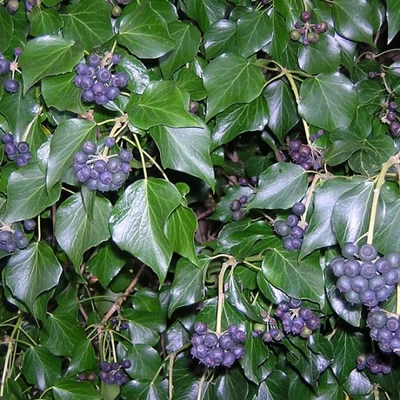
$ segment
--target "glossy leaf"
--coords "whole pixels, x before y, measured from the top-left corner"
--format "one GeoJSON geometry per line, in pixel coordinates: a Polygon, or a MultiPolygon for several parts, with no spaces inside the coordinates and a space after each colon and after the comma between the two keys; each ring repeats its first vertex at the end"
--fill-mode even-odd
{"type": "Polygon", "coordinates": [[[133,360],[132,365],[129,369],[125,370],[132,379],[143,380],[152,380],[161,364],[161,359],[156,350],[148,345],[141,344],[137,344],[131,346],[125,356],[128,359],[133,360]]]}
{"type": "Polygon", "coordinates": [[[129,75],[130,79],[127,87],[137,94],[142,94],[150,82],[149,73],[144,64],[139,60],[133,56],[128,55],[123,57],[119,65],[125,72],[129,75]]]}
{"type": "Polygon", "coordinates": [[[311,124],[325,129],[329,131],[348,125],[351,121],[356,111],[357,105],[357,93],[352,83],[342,74],[337,72],[329,74],[320,74],[315,77],[306,79],[301,86],[300,91],[300,95],[299,114],[311,124]]]}
{"type": "Polygon", "coordinates": [[[149,380],[133,380],[126,384],[123,388],[123,395],[127,397],[124,398],[130,398],[140,400],[168,400],[168,384],[167,380],[157,380],[153,382],[149,380]]]}
{"type": "Polygon", "coordinates": [[[274,209],[278,208],[285,209],[291,207],[304,196],[307,186],[307,175],[304,169],[298,165],[286,163],[278,163],[271,166],[260,175],[258,187],[255,195],[247,207],[251,209],[253,208],[274,209]]]}
{"type": "Polygon", "coordinates": [[[92,341],[88,340],[80,340],[77,344],[73,349],[71,355],[71,360],[68,366],[67,376],[72,376],[82,371],[89,370],[93,370],[97,363],[94,352],[94,347],[92,341]]]}
{"type": "Polygon", "coordinates": [[[390,252],[395,251],[400,252],[400,236],[396,233],[400,222],[400,202],[397,198],[396,201],[390,203],[386,205],[386,214],[385,219],[382,224],[380,228],[376,232],[374,239],[374,244],[382,254],[386,254],[390,252]]]}
{"type": "Polygon", "coordinates": [[[195,72],[191,70],[186,68],[181,68],[177,73],[176,77],[176,81],[180,89],[188,92],[192,100],[196,101],[203,100],[206,96],[206,92],[204,88],[203,83],[201,78],[195,74],[195,72]]]}
{"type": "Polygon", "coordinates": [[[400,1],[398,0],[387,0],[386,5],[387,3],[386,18],[387,16],[388,28],[388,43],[390,43],[394,38],[400,29],[400,17],[398,12],[400,5],[400,1]]]}
{"type": "Polygon", "coordinates": [[[185,109],[184,99],[182,94],[179,90],[174,82],[170,81],[153,82],[147,87],[142,96],[132,97],[126,108],[131,124],[142,129],[148,129],[153,126],[162,125],[179,128],[186,127],[201,127],[202,125],[198,120],[185,109]]]}
{"type": "Polygon", "coordinates": [[[281,371],[277,370],[272,373],[267,380],[263,382],[259,385],[258,394],[255,400],[282,400],[289,397],[289,393],[290,379],[281,371]]]}
{"type": "Polygon", "coordinates": [[[55,400],[102,400],[103,396],[96,391],[91,383],[87,382],[80,382],[78,386],[75,378],[74,380],[65,378],[61,378],[60,380],[56,381],[52,389],[55,400]]]}
{"type": "Polygon", "coordinates": [[[127,187],[123,195],[115,205],[110,220],[110,227],[114,242],[122,249],[128,251],[150,267],[157,275],[162,283],[167,273],[173,250],[171,244],[164,234],[164,230],[167,217],[180,203],[181,197],[175,186],[161,179],[151,178],[147,180],[139,180],[127,187]],[[146,232],[140,231],[142,226],[146,226],[146,232]]]}
{"type": "Polygon", "coordinates": [[[69,72],[77,65],[83,55],[83,51],[82,47],[71,40],[64,39],[60,37],[48,35],[46,36],[41,36],[30,41],[26,45],[22,54],[19,59],[19,63],[24,72],[23,76],[24,88],[24,95],[30,87],[44,77],[69,72]]]}
{"type": "Polygon", "coordinates": [[[223,19],[212,24],[204,34],[204,45],[207,59],[211,59],[216,57],[224,53],[237,53],[236,30],[236,23],[227,19],[223,19]]]}
{"type": "Polygon", "coordinates": [[[246,399],[249,390],[249,386],[247,382],[241,373],[240,369],[234,369],[224,374],[217,378],[215,382],[215,387],[214,389],[216,398],[238,400],[246,399]]]}
{"type": "Polygon", "coordinates": [[[63,26],[63,21],[59,14],[55,10],[50,8],[51,9],[44,9],[39,11],[33,15],[31,22],[31,29],[30,33],[34,36],[43,36],[47,34],[57,34],[63,26]]]}
{"type": "Polygon", "coordinates": [[[264,78],[261,70],[242,57],[232,53],[228,53],[220,56],[213,60],[204,70],[203,77],[204,86],[208,94],[207,101],[207,121],[211,118],[228,107],[236,103],[249,103],[255,99],[261,92],[264,84],[264,78]]]}
{"type": "Polygon", "coordinates": [[[125,13],[122,16],[119,23],[119,33],[117,37],[118,43],[126,47],[136,56],[140,58],[147,58],[151,59],[160,57],[174,48],[174,40],[170,37],[166,21],[155,11],[151,7],[150,5],[146,3],[136,9],[131,8],[125,13]]]}
{"type": "Polygon", "coordinates": [[[212,189],[214,189],[214,172],[212,166],[210,154],[210,148],[211,144],[210,133],[205,124],[199,128],[175,128],[164,126],[158,126],[150,130],[150,134],[156,143],[160,151],[162,164],[164,168],[169,168],[184,172],[197,177],[207,182],[212,189]]]}
{"type": "Polygon", "coordinates": [[[13,34],[13,22],[12,18],[6,11],[5,7],[1,7],[0,10],[0,51],[3,52],[7,49],[11,41],[13,34]]]}

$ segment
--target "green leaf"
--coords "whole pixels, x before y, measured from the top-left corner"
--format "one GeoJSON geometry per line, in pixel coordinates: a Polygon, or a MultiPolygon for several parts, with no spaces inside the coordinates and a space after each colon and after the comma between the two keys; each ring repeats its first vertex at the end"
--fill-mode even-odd
{"type": "Polygon", "coordinates": [[[307,175],[304,169],[296,164],[286,163],[278,163],[269,167],[260,175],[258,187],[254,197],[248,205],[249,209],[257,208],[266,209],[287,209],[291,207],[304,196],[307,186],[307,175]]]}
{"type": "Polygon", "coordinates": [[[350,40],[368,43],[368,44],[373,45],[373,37],[372,39],[373,30],[371,12],[371,6],[367,0],[336,0],[332,7],[332,14],[334,21],[334,25],[339,34],[350,40]]]}
{"type": "Polygon", "coordinates": [[[112,243],[107,243],[99,246],[97,252],[88,262],[87,267],[88,271],[97,277],[102,286],[106,289],[109,284],[112,280],[120,271],[127,261],[126,255],[116,246],[112,243]]]}
{"type": "Polygon", "coordinates": [[[215,385],[214,390],[215,394],[215,398],[235,400],[242,400],[248,398],[249,387],[248,383],[242,374],[240,369],[232,369],[232,370],[221,375],[215,380],[215,385]]]}
{"type": "Polygon", "coordinates": [[[300,95],[299,114],[312,125],[323,128],[329,131],[348,125],[349,125],[355,114],[358,105],[357,92],[350,80],[337,71],[336,73],[327,74],[323,73],[311,78],[306,79],[301,86],[300,91],[300,95]]]}
{"type": "Polygon", "coordinates": [[[6,8],[1,6],[0,11],[0,51],[3,52],[7,50],[9,46],[13,36],[13,20],[11,16],[6,12],[6,8]]]}
{"type": "Polygon", "coordinates": [[[236,23],[230,20],[223,19],[212,24],[204,34],[204,44],[206,56],[209,60],[218,56],[224,53],[237,53],[236,32],[236,23]]]}
{"type": "Polygon", "coordinates": [[[171,37],[175,42],[174,48],[160,59],[160,65],[161,71],[165,79],[169,79],[174,72],[180,67],[186,63],[193,61],[198,51],[199,43],[200,45],[201,33],[195,26],[178,21],[174,21],[167,26],[171,37]]]}
{"type": "Polygon", "coordinates": [[[67,376],[72,376],[83,371],[92,370],[96,367],[97,361],[95,357],[94,348],[92,341],[88,340],[80,340],[72,350],[71,359],[68,365],[67,376]]]}
{"type": "Polygon", "coordinates": [[[287,375],[281,371],[277,370],[272,372],[268,379],[263,382],[259,385],[258,394],[255,400],[282,400],[290,398],[289,395],[290,380],[287,375]]]}
{"type": "Polygon", "coordinates": [[[322,271],[319,262],[319,255],[315,253],[298,262],[298,256],[296,252],[283,251],[279,249],[275,249],[266,254],[262,264],[262,271],[265,278],[273,285],[279,288],[285,292],[290,296],[296,298],[304,298],[322,304],[324,301],[324,280],[322,271]]]}
{"type": "Polygon", "coordinates": [[[177,72],[176,77],[176,82],[178,83],[179,89],[181,89],[188,92],[192,100],[197,101],[204,99],[207,95],[203,85],[202,79],[196,75],[194,71],[186,68],[182,68],[177,72]]]}
{"type": "Polygon", "coordinates": [[[349,376],[345,382],[343,387],[348,395],[354,398],[358,395],[370,395],[373,391],[374,387],[370,381],[365,374],[356,370],[350,372],[349,376]]]}
{"type": "Polygon", "coordinates": [[[112,209],[112,205],[107,199],[96,196],[94,192],[90,192],[85,190],[70,197],[59,206],[57,210],[56,219],[55,235],[60,246],[69,257],[76,269],[78,269],[82,263],[84,252],[90,248],[99,244],[109,239],[110,235],[108,227],[108,222],[112,209]],[[87,209],[88,202],[91,202],[92,211],[90,216],[87,209]]]}
{"type": "Polygon", "coordinates": [[[52,77],[43,78],[41,82],[42,94],[48,107],[54,107],[60,111],[70,111],[74,113],[80,114],[84,112],[86,108],[82,106],[81,98],[82,90],[75,85],[73,81],[76,74],[73,72],[65,74],[59,75],[52,77]]]}
{"type": "Polygon", "coordinates": [[[182,205],[179,205],[170,215],[167,220],[165,230],[165,234],[172,244],[173,251],[188,259],[192,264],[198,265],[198,259],[195,251],[194,236],[196,229],[197,231],[198,226],[196,214],[189,208],[182,205]]]}
{"type": "Polygon", "coordinates": [[[216,117],[216,124],[212,134],[213,148],[229,142],[243,132],[258,131],[262,130],[268,122],[268,106],[264,96],[261,95],[251,102],[247,104],[234,105],[230,107],[216,117]]]}
{"type": "Polygon", "coordinates": [[[387,0],[386,3],[387,7],[386,12],[387,21],[388,25],[388,43],[390,43],[394,38],[400,29],[400,16],[398,12],[400,8],[400,0],[387,0]]]}
{"type": "Polygon", "coordinates": [[[152,178],[145,180],[139,180],[127,187],[123,194],[114,207],[110,220],[110,226],[113,240],[120,248],[129,252],[146,264],[158,275],[161,284],[164,281],[173,252],[172,245],[164,234],[166,220],[170,213],[180,204],[181,196],[179,192],[173,184],[157,178],[152,178]],[[140,230],[143,226],[147,227],[145,231],[140,230]]]}
{"type": "Polygon", "coordinates": [[[273,32],[272,29],[272,23],[266,12],[262,10],[263,11],[253,11],[252,13],[246,14],[237,20],[236,39],[240,55],[246,58],[257,52],[266,44],[271,41],[273,32]]]}
{"type": "Polygon", "coordinates": [[[274,59],[286,66],[285,60],[286,56],[285,54],[287,49],[290,38],[287,30],[285,24],[285,19],[279,13],[274,10],[271,16],[272,22],[272,39],[270,43],[267,48],[272,55],[274,59]]]}
{"type": "Polygon", "coordinates": [[[76,379],[61,378],[61,379],[55,382],[52,389],[55,400],[100,400],[104,399],[103,396],[96,391],[91,383],[87,382],[80,382],[77,385],[76,379]]]}
{"type": "Polygon", "coordinates": [[[81,0],[78,4],[67,6],[64,16],[65,25],[63,31],[64,38],[79,42],[84,45],[85,49],[89,52],[93,47],[104,43],[112,38],[113,34],[110,16],[110,6],[101,0],[81,0]]]}
{"type": "Polygon", "coordinates": [[[167,53],[174,48],[175,44],[174,40],[170,37],[166,21],[146,3],[135,9],[130,9],[122,14],[119,24],[119,33],[117,37],[118,43],[128,48],[131,53],[140,58],[147,58],[151,59],[160,57],[167,53]]]}
{"type": "Polygon", "coordinates": [[[130,78],[127,87],[133,92],[138,94],[142,94],[150,83],[149,72],[143,63],[139,60],[133,56],[128,55],[123,57],[121,61],[118,65],[124,71],[128,74],[130,78]]]}
{"type": "Polygon", "coordinates": [[[298,59],[299,65],[301,69],[310,74],[327,73],[332,73],[337,71],[341,62],[341,57],[340,48],[334,37],[327,34],[320,34],[318,43],[306,46],[299,46],[298,59]]]}
{"type": "Polygon", "coordinates": [[[45,175],[40,169],[37,163],[31,163],[24,167],[13,172],[9,177],[7,187],[8,197],[6,214],[4,218],[6,222],[13,222],[33,218],[40,214],[46,208],[56,203],[60,196],[61,190],[61,185],[57,184],[48,192],[46,188],[45,175]]]}
{"type": "Polygon", "coordinates": [[[328,165],[335,166],[340,164],[346,161],[357,151],[363,146],[362,142],[358,141],[354,141],[351,139],[349,140],[336,140],[328,149],[324,158],[328,165]]]}
{"type": "Polygon", "coordinates": [[[50,246],[43,242],[36,242],[31,244],[25,250],[18,250],[10,258],[4,270],[4,282],[11,291],[13,296],[24,303],[30,310],[36,299],[40,294],[49,290],[57,285],[63,269],[54,254],[50,246]]]}
{"type": "Polygon", "coordinates": [[[57,34],[63,26],[63,21],[59,14],[58,14],[56,10],[50,8],[41,10],[35,13],[32,18],[30,28],[30,34],[34,36],[42,36],[46,35],[57,34]]]}
{"type": "Polygon", "coordinates": [[[201,128],[175,128],[164,126],[158,126],[151,129],[150,134],[156,143],[160,151],[162,164],[164,168],[169,168],[184,172],[197,177],[203,180],[214,190],[215,186],[214,176],[214,172],[211,160],[210,151],[211,142],[210,133],[205,123],[201,128]]]}
{"type": "Polygon", "coordinates": [[[47,76],[56,75],[72,71],[74,67],[81,59],[83,55],[83,50],[81,46],[72,41],[56,36],[46,35],[48,36],[41,36],[30,41],[26,45],[22,54],[19,58],[19,64],[23,70],[24,94],[26,94],[29,88],[41,79],[47,76]]]}
{"type": "Polygon", "coordinates": [[[400,237],[397,233],[400,221],[400,199],[395,199],[397,200],[386,205],[386,214],[385,219],[380,229],[376,231],[374,238],[374,244],[381,253],[384,254],[394,251],[400,252],[400,237]]]}
{"type": "Polygon", "coordinates": [[[288,131],[296,125],[299,120],[295,100],[292,92],[288,85],[283,80],[279,80],[268,85],[263,92],[267,102],[269,111],[269,117],[268,126],[277,137],[282,144],[284,140],[284,137],[288,131]]]}
{"type": "Polygon", "coordinates": [[[207,120],[211,119],[215,115],[236,103],[249,103],[255,99],[261,92],[265,81],[261,69],[255,66],[250,62],[244,58],[235,54],[224,54],[211,61],[204,70],[203,75],[204,86],[208,94],[207,103],[207,120]]]}
{"type": "Polygon", "coordinates": [[[200,268],[182,257],[178,262],[176,267],[174,279],[171,289],[171,297],[168,309],[169,318],[177,308],[191,305],[201,301],[204,297],[205,282],[204,282],[206,269],[209,264],[204,260],[202,260],[200,268]]]}
{"type": "Polygon", "coordinates": [[[96,136],[96,125],[92,122],[82,119],[73,119],[68,119],[60,123],[54,132],[50,147],[50,153],[47,168],[47,175],[46,180],[48,189],[50,189],[58,182],[62,179],[67,171],[73,163],[74,157],[77,152],[81,150],[81,147],[84,142],[90,140],[94,141],[96,136]]]}
{"type": "Polygon", "coordinates": [[[168,379],[162,380],[157,379],[155,382],[148,380],[133,380],[124,385],[122,391],[124,398],[128,399],[143,400],[169,400],[168,389],[168,379]]]}
{"type": "Polygon", "coordinates": [[[61,359],[52,354],[44,347],[38,346],[31,347],[25,352],[23,366],[23,373],[29,383],[34,385],[43,391],[53,384],[53,382],[61,376],[61,359]]]}
{"type": "Polygon", "coordinates": [[[124,358],[133,360],[131,368],[125,370],[132,379],[143,380],[151,380],[156,376],[157,371],[161,364],[161,359],[159,355],[155,349],[147,345],[143,344],[135,344],[130,346],[124,358]]]}
{"type": "Polygon", "coordinates": [[[150,84],[141,96],[132,96],[126,108],[131,124],[139,128],[146,130],[153,126],[162,125],[179,128],[186,127],[202,127],[201,122],[188,112],[184,102],[184,97],[177,87],[176,83],[172,81],[158,81],[150,84]]]}

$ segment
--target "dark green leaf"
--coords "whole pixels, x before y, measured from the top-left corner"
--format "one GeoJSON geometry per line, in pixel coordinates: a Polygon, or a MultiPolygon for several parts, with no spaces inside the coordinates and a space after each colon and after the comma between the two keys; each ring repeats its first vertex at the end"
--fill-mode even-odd
{"type": "Polygon", "coordinates": [[[57,34],[59,30],[63,27],[63,21],[59,14],[58,14],[56,10],[52,9],[44,9],[35,13],[31,21],[31,28],[30,33],[34,36],[42,36],[52,34],[57,34]]]}
{"type": "Polygon", "coordinates": [[[135,344],[130,346],[125,356],[128,359],[133,360],[131,368],[125,370],[132,379],[143,380],[152,380],[161,364],[161,359],[159,355],[155,349],[147,345],[143,344],[135,344]]]}
{"type": "Polygon", "coordinates": [[[119,65],[125,72],[129,75],[130,79],[127,87],[135,93],[142,94],[150,83],[149,72],[146,68],[144,64],[139,60],[133,56],[129,55],[123,57],[119,65]]]}
{"type": "Polygon", "coordinates": [[[210,154],[210,148],[211,144],[210,133],[206,125],[204,125],[200,128],[175,128],[164,126],[158,126],[151,129],[150,133],[157,145],[161,153],[161,160],[164,168],[169,168],[184,172],[197,177],[203,180],[214,190],[215,185],[214,178],[214,174],[210,154]]]}
{"type": "Polygon", "coordinates": [[[2,52],[6,51],[10,43],[13,36],[13,21],[11,16],[6,12],[6,8],[1,6],[0,11],[0,51],[2,52]]]}
{"type": "Polygon", "coordinates": [[[133,380],[124,385],[122,392],[126,399],[145,400],[168,400],[168,380],[157,380],[153,382],[149,380],[133,380]]]}
{"type": "Polygon", "coordinates": [[[53,386],[53,393],[55,400],[102,400],[103,396],[98,393],[94,388],[92,384],[88,382],[80,382],[78,386],[75,379],[60,378],[53,386]]]}
{"type": "Polygon", "coordinates": [[[382,254],[386,254],[390,252],[395,251],[400,252],[400,235],[397,234],[400,221],[400,201],[398,198],[397,200],[386,205],[386,214],[385,219],[381,226],[377,231],[374,238],[374,244],[382,254]]]}
{"type": "Polygon", "coordinates": [[[170,37],[166,21],[147,3],[135,9],[131,8],[124,12],[119,23],[119,34],[117,38],[118,42],[129,49],[131,53],[140,58],[158,58],[173,49],[175,44],[174,40],[170,37]]]}
{"type": "Polygon", "coordinates": [[[113,239],[120,248],[129,252],[151,267],[159,277],[160,282],[164,281],[172,255],[173,250],[171,244],[163,233],[168,215],[180,204],[181,196],[175,186],[161,179],[151,178],[146,180],[139,180],[128,187],[115,206],[110,219],[110,226],[113,239]],[[142,226],[146,226],[146,232],[141,231],[142,226]]]}
{"type": "Polygon", "coordinates": [[[240,369],[232,369],[229,373],[227,372],[216,379],[214,389],[216,398],[224,399],[237,400],[241,400],[246,399],[249,391],[249,386],[247,382],[243,376],[240,369]]]}
{"type": "Polygon", "coordinates": [[[348,125],[351,121],[357,109],[357,91],[351,82],[343,75],[338,72],[334,73],[328,74],[323,73],[311,78],[306,79],[301,86],[300,92],[299,114],[311,124],[325,129],[329,131],[348,125]]]}
{"type": "Polygon", "coordinates": [[[289,398],[289,394],[290,380],[282,371],[276,370],[271,374],[267,380],[263,382],[259,385],[258,394],[255,400],[283,400],[289,398]]]}
{"type": "Polygon", "coordinates": [[[355,397],[358,395],[364,395],[371,394],[373,390],[373,386],[369,379],[365,375],[365,374],[354,369],[349,375],[343,386],[349,396],[355,397]]]}
{"type": "Polygon", "coordinates": [[[197,101],[204,99],[207,95],[203,85],[202,79],[196,75],[194,71],[186,68],[181,68],[183,69],[179,70],[176,76],[176,81],[178,84],[179,88],[188,92],[192,100],[197,101]]]}
{"type": "Polygon", "coordinates": [[[388,26],[388,43],[390,43],[394,38],[400,29],[400,16],[398,12],[400,8],[400,0],[388,0],[386,1],[387,7],[386,14],[388,26]]]}
{"type": "Polygon", "coordinates": [[[236,23],[227,19],[223,19],[218,21],[211,25],[204,35],[204,42],[205,52],[208,60],[216,57],[224,53],[237,53],[236,32],[236,23]]]}
{"type": "Polygon", "coordinates": [[[94,347],[93,343],[89,340],[80,340],[77,344],[73,349],[71,355],[71,360],[68,366],[67,376],[72,376],[83,371],[89,370],[89,371],[94,369],[97,363],[94,352],[94,347]]]}
{"type": "Polygon", "coordinates": [[[228,53],[220,56],[213,60],[205,69],[203,73],[203,82],[208,95],[207,102],[207,118],[208,120],[217,114],[235,103],[249,103],[255,99],[261,92],[264,84],[264,77],[260,68],[257,67],[244,58],[236,54],[228,53]]]}
{"type": "Polygon", "coordinates": [[[272,22],[272,39],[270,43],[267,48],[272,55],[274,59],[278,60],[278,62],[282,62],[286,67],[286,63],[283,63],[286,57],[285,53],[290,39],[288,32],[285,26],[285,19],[275,9],[271,16],[272,22]]]}
{"type": "Polygon", "coordinates": [[[336,140],[328,149],[324,158],[328,165],[333,166],[338,165],[348,160],[356,151],[360,150],[363,146],[362,142],[358,141],[348,140],[336,140]]]}
{"type": "Polygon", "coordinates": [[[270,209],[274,209],[278,208],[285,209],[292,207],[294,203],[300,200],[304,195],[307,188],[307,175],[304,169],[296,164],[286,163],[278,163],[271,166],[260,175],[258,187],[255,195],[247,207],[250,209],[255,208],[270,209]]]}
{"type": "Polygon", "coordinates": [[[83,56],[83,51],[82,47],[71,40],[64,39],[58,36],[41,36],[30,41],[26,45],[22,54],[19,59],[19,63],[23,71],[24,95],[30,87],[44,77],[54,75],[70,72],[83,56]]]}

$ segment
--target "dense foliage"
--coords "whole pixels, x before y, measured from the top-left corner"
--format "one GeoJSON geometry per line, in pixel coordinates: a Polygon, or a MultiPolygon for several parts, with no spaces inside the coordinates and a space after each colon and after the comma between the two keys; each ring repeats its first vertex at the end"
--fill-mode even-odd
{"type": "Polygon", "coordinates": [[[9,400],[218,399],[399,399],[400,379],[400,172],[400,50],[394,47],[400,31],[400,0],[0,0],[0,264],[1,272],[0,295],[0,398],[9,400]]]}

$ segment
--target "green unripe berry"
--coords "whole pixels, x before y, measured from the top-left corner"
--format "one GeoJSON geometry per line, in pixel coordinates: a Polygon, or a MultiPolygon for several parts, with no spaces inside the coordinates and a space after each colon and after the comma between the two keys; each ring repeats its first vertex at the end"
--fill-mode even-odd
{"type": "Polygon", "coordinates": [[[312,44],[318,43],[319,39],[319,37],[318,33],[312,32],[308,32],[307,34],[307,38],[309,42],[310,43],[314,43],[312,44]]]}
{"type": "Polygon", "coordinates": [[[120,16],[122,12],[122,8],[119,6],[113,6],[111,12],[112,16],[114,17],[118,17],[120,16]]]}
{"type": "Polygon", "coordinates": [[[293,41],[297,41],[299,40],[301,36],[300,32],[296,29],[295,29],[290,32],[290,37],[293,41]]]}

